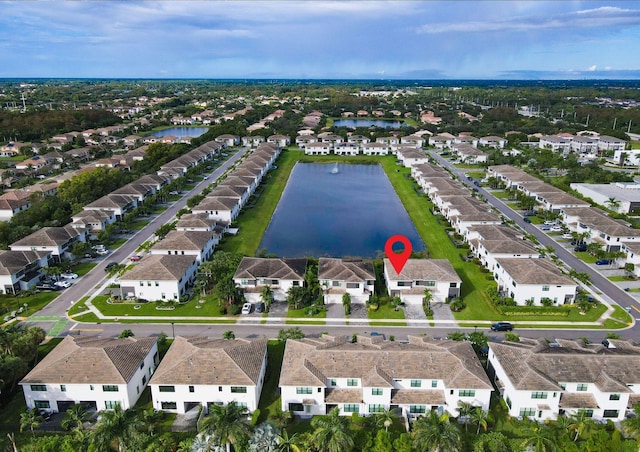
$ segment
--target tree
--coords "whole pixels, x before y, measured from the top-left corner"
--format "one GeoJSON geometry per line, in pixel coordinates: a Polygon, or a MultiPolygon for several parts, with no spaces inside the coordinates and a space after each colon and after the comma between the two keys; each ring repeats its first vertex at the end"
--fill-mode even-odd
{"type": "Polygon", "coordinates": [[[447,338],[448,340],[457,341],[462,341],[466,340],[467,336],[464,332],[456,331],[457,332],[452,332],[447,334],[447,338]]]}
{"type": "Polygon", "coordinates": [[[87,411],[79,404],[74,404],[74,406],[67,410],[64,418],[61,423],[61,427],[65,430],[69,431],[72,430],[84,430],[84,422],[88,421],[89,417],[87,411]]]}
{"type": "Polygon", "coordinates": [[[640,442],[640,403],[633,404],[633,410],[634,416],[624,419],[621,423],[623,432],[627,435],[633,437],[640,442]]]}
{"type": "Polygon", "coordinates": [[[279,436],[280,432],[270,422],[264,422],[256,426],[248,442],[249,450],[251,452],[275,452],[280,450],[279,445],[279,436]]]}
{"type": "Polygon", "coordinates": [[[24,412],[20,414],[20,431],[22,432],[28,428],[31,432],[32,436],[35,435],[34,430],[39,427],[43,420],[42,416],[40,416],[38,409],[32,408],[34,409],[29,409],[24,412]]]}
{"type": "Polygon", "coordinates": [[[569,427],[575,434],[573,441],[576,442],[581,434],[588,430],[591,425],[592,421],[587,415],[585,410],[580,410],[570,416],[571,423],[569,427]]]}
{"type": "Polygon", "coordinates": [[[473,452],[510,452],[511,449],[508,438],[503,434],[499,432],[491,432],[482,434],[474,444],[473,452]]]}
{"type": "Polygon", "coordinates": [[[478,436],[481,426],[486,433],[488,426],[488,421],[489,413],[480,407],[476,407],[470,414],[472,422],[476,424],[477,428],[476,434],[478,436]]]}
{"type": "Polygon", "coordinates": [[[471,415],[474,411],[476,407],[469,403],[462,401],[458,401],[458,414],[459,412],[458,420],[463,422],[465,426],[465,432],[469,431],[468,430],[468,425],[471,420],[471,415]]]}
{"type": "Polygon", "coordinates": [[[384,409],[383,411],[375,415],[375,424],[378,429],[383,427],[388,433],[388,428],[393,424],[394,420],[397,416],[396,410],[391,409],[384,409]]]}
{"type": "Polygon", "coordinates": [[[301,452],[299,437],[298,438],[297,432],[290,436],[286,430],[283,428],[278,437],[279,443],[279,452],[301,452]]]}
{"type": "Polygon", "coordinates": [[[224,332],[222,336],[224,340],[231,340],[235,339],[235,335],[233,331],[229,330],[228,330],[224,332]]]}
{"type": "Polygon", "coordinates": [[[616,198],[614,197],[610,197],[605,203],[609,208],[611,210],[617,211],[617,210],[620,206],[620,201],[616,200],[616,198]]]}
{"type": "Polygon", "coordinates": [[[527,437],[522,441],[521,446],[524,449],[532,448],[533,452],[554,452],[557,450],[556,443],[556,439],[549,427],[532,422],[533,425],[526,430],[527,437]]]}
{"type": "Polygon", "coordinates": [[[271,305],[273,301],[273,291],[269,285],[265,285],[262,290],[261,293],[261,299],[264,304],[265,304],[265,308],[266,312],[269,312],[271,305]]]}
{"type": "Polygon", "coordinates": [[[131,445],[135,443],[139,435],[139,429],[142,425],[141,421],[136,412],[132,409],[123,410],[118,404],[113,410],[103,411],[100,414],[101,418],[96,424],[92,437],[96,450],[100,452],[114,450],[121,452],[131,449],[131,445]]]}
{"type": "Polygon", "coordinates": [[[121,338],[126,338],[135,336],[135,335],[131,329],[124,329],[119,335],[118,337],[121,338]]]}
{"type": "Polygon", "coordinates": [[[233,401],[225,405],[211,405],[209,414],[204,420],[202,424],[202,431],[211,435],[211,442],[221,445],[225,445],[228,452],[230,452],[232,443],[235,446],[249,437],[250,427],[249,423],[247,419],[248,412],[246,408],[233,401]]]}
{"type": "Polygon", "coordinates": [[[345,315],[349,315],[351,312],[351,298],[349,293],[344,293],[342,297],[342,302],[344,309],[345,315]]]}
{"type": "Polygon", "coordinates": [[[311,420],[311,425],[314,429],[312,436],[312,444],[319,450],[325,452],[347,452],[352,450],[354,446],[354,442],[349,429],[349,419],[341,416],[338,406],[331,410],[327,416],[316,416],[311,420]]]}
{"type": "Polygon", "coordinates": [[[278,341],[284,342],[289,339],[304,339],[306,336],[299,327],[293,327],[286,329],[280,329],[277,337],[278,341]]]}
{"type": "Polygon", "coordinates": [[[286,298],[289,308],[294,309],[299,309],[306,304],[305,303],[307,296],[307,292],[304,287],[298,286],[293,286],[288,289],[286,298]]]}
{"type": "Polygon", "coordinates": [[[378,430],[378,431],[374,439],[373,448],[370,450],[373,452],[388,452],[393,450],[393,448],[390,436],[387,430],[378,430]]]}
{"type": "Polygon", "coordinates": [[[59,280],[60,276],[63,272],[61,268],[56,266],[50,266],[52,267],[47,267],[44,269],[45,275],[49,276],[56,281],[59,280]]]}
{"type": "Polygon", "coordinates": [[[413,446],[415,450],[439,452],[460,450],[462,446],[462,441],[461,434],[457,427],[450,422],[450,414],[445,412],[441,414],[434,410],[431,410],[424,416],[419,417],[414,424],[414,429],[412,433],[413,446]]]}

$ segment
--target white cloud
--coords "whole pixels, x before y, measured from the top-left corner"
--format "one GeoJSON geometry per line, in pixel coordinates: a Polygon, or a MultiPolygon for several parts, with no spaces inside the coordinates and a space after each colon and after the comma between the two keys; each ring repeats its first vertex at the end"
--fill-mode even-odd
{"type": "Polygon", "coordinates": [[[586,70],[592,72],[596,71],[597,70],[597,66],[595,65],[591,65],[593,66],[589,66],[586,70]]]}

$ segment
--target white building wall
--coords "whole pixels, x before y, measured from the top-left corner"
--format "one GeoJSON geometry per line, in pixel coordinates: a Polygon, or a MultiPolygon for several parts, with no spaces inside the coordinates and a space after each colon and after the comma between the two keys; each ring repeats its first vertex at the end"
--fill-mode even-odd
{"type": "Polygon", "coordinates": [[[288,411],[290,403],[302,404],[303,400],[314,400],[313,404],[304,405],[302,411],[293,411],[295,415],[307,416],[322,415],[326,414],[326,409],[324,401],[325,393],[325,388],[322,386],[311,386],[311,394],[297,394],[297,386],[281,386],[281,407],[283,411],[288,411]]]}

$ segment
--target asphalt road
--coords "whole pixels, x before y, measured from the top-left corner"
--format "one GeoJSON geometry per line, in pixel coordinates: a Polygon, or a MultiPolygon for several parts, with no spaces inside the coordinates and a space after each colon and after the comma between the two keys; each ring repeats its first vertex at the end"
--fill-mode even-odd
{"type": "Polygon", "coordinates": [[[172,220],[178,211],[186,206],[187,200],[191,197],[198,194],[206,187],[219,177],[239,159],[247,149],[244,148],[229,156],[208,178],[200,182],[191,190],[184,194],[182,198],[171,205],[162,213],[150,221],[144,228],[139,231],[120,247],[100,261],[91,271],[79,279],[69,288],[65,290],[54,300],[36,314],[38,316],[66,316],[66,310],[78,300],[90,293],[104,281],[106,274],[104,269],[109,262],[128,263],[128,257],[133,254],[140,245],[151,237],[160,226],[172,220]]]}

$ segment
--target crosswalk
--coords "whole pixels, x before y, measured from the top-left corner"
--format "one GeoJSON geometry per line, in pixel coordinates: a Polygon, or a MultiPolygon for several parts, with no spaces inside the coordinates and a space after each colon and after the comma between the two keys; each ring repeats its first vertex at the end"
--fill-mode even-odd
{"type": "Polygon", "coordinates": [[[67,318],[63,316],[53,316],[33,315],[28,317],[27,321],[35,323],[42,322],[55,322],[51,329],[47,332],[47,336],[54,337],[58,336],[65,328],[68,322],[67,318]]]}

